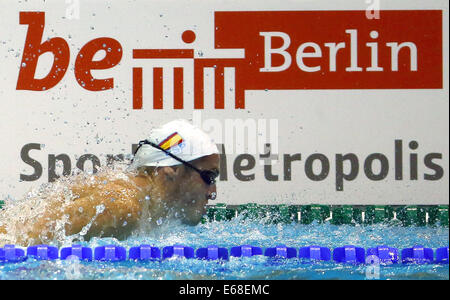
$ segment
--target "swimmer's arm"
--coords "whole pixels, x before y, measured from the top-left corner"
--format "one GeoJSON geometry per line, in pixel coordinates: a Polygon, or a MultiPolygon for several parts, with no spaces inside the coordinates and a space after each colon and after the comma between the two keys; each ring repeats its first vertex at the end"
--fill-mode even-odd
{"type": "Polygon", "coordinates": [[[115,182],[106,184],[101,187],[89,188],[86,187],[82,188],[83,196],[67,202],[59,200],[52,200],[45,213],[33,220],[29,220],[30,226],[24,226],[23,234],[17,238],[21,245],[30,245],[34,244],[48,243],[57,238],[57,235],[64,233],[65,236],[70,236],[78,234],[82,235],[86,241],[93,237],[115,237],[119,239],[126,238],[137,224],[141,211],[141,207],[137,192],[130,186],[123,182],[115,182]]]}

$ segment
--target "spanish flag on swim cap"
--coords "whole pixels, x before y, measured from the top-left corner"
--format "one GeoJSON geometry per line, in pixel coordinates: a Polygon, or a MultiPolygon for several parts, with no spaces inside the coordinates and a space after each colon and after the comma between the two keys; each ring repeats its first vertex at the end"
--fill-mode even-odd
{"type": "MultiPolygon", "coordinates": [[[[162,149],[166,150],[180,158],[186,161],[191,161],[206,156],[219,153],[216,145],[213,141],[204,131],[185,120],[175,120],[151,131],[150,136],[147,140],[159,145],[162,149]]],[[[182,164],[162,151],[149,145],[145,144],[140,147],[135,156],[131,167],[138,168],[144,166],[172,166],[182,164]]]]}
{"type": "Polygon", "coordinates": [[[169,150],[176,146],[177,146],[183,143],[183,138],[177,133],[179,132],[175,132],[168,137],[157,146],[159,146],[163,149],[165,150],[169,150]]]}

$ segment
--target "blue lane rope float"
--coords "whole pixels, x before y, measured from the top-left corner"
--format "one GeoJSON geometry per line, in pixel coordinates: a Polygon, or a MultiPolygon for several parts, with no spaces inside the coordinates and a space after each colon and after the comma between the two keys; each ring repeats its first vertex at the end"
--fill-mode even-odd
{"type": "Polygon", "coordinates": [[[367,249],[367,257],[373,256],[377,257],[380,263],[387,264],[397,264],[399,261],[398,249],[394,248],[391,248],[387,246],[379,246],[375,248],[371,248],[367,249]]]}
{"type": "Polygon", "coordinates": [[[297,251],[296,249],[291,247],[287,247],[284,245],[277,245],[276,247],[272,248],[266,248],[264,255],[270,257],[290,258],[298,257],[297,256],[297,251]]]}
{"type": "Polygon", "coordinates": [[[163,260],[168,259],[174,257],[183,257],[187,259],[195,258],[194,257],[194,250],[193,248],[182,245],[175,245],[173,246],[164,247],[163,250],[163,260]]]}
{"type": "Polygon", "coordinates": [[[161,248],[145,245],[129,248],[128,255],[125,247],[111,245],[101,246],[94,249],[77,245],[62,248],[59,252],[57,247],[46,245],[40,245],[28,247],[25,252],[22,248],[11,245],[6,245],[0,249],[0,262],[16,263],[29,259],[43,260],[70,259],[77,259],[87,261],[99,261],[110,262],[130,260],[139,261],[159,261],[171,258],[178,258],[208,260],[229,260],[229,257],[241,257],[264,256],[270,258],[283,258],[287,259],[296,258],[311,261],[334,261],[338,263],[353,264],[370,264],[375,261],[370,258],[377,257],[380,264],[429,264],[433,263],[440,264],[449,264],[449,248],[445,247],[434,250],[420,245],[416,245],[402,250],[400,260],[399,250],[385,245],[366,249],[352,245],[338,247],[333,250],[327,247],[315,246],[296,248],[281,244],[274,247],[264,248],[247,245],[225,248],[212,245],[196,249],[183,245],[177,245],[161,248]]]}
{"type": "Polygon", "coordinates": [[[123,247],[112,245],[106,245],[108,246],[104,246],[95,248],[94,254],[95,260],[102,261],[119,261],[126,260],[126,249],[123,247]]]}
{"type": "Polygon", "coordinates": [[[438,248],[436,251],[436,262],[438,263],[445,264],[449,264],[449,249],[448,247],[446,248],[438,248]]]}
{"type": "Polygon", "coordinates": [[[232,247],[230,250],[230,255],[234,257],[250,257],[259,255],[263,255],[263,253],[262,248],[249,245],[242,245],[244,246],[232,247]]]}
{"type": "Polygon", "coordinates": [[[417,264],[428,264],[433,262],[434,260],[434,254],[433,249],[425,247],[421,245],[417,245],[411,248],[407,248],[402,250],[402,260],[404,264],[414,263],[417,264]]]}
{"type": "Polygon", "coordinates": [[[0,248],[0,261],[18,262],[21,261],[25,260],[27,257],[24,250],[20,248],[16,248],[16,246],[14,245],[5,245],[4,248],[0,248]]]}
{"type": "Polygon", "coordinates": [[[74,245],[71,247],[66,247],[61,249],[60,258],[61,260],[65,260],[78,258],[79,260],[83,260],[92,261],[93,256],[92,251],[92,249],[88,247],[83,247],[80,245],[74,245]]]}
{"type": "Polygon", "coordinates": [[[311,260],[324,261],[330,261],[331,259],[331,251],[329,248],[317,246],[310,246],[308,247],[303,247],[299,249],[299,258],[311,260]]]}
{"type": "Polygon", "coordinates": [[[150,246],[151,245],[140,245],[142,246],[134,247],[130,248],[129,253],[129,258],[132,260],[157,260],[161,259],[161,251],[159,248],[150,246]]]}
{"type": "Polygon", "coordinates": [[[366,263],[365,262],[365,251],[363,248],[352,246],[354,245],[346,245],[348,246],[341,247],[334,249],[333,254],[333,260],[339,263],[360,264],[366,263]]]}
{"type": "Polygon", "coordinates": [[[59,258],[58,252],[59,254],[59,252],[57,247],[50,246],[46,245],[39,245],[35,246],[32,246],[27,248],[27,255],[28,257],[32,257],[38,260],[54,260],[59,258]]]}
{"type": "Polygon", "coordinates": [[[219,260],[217,259],[224,260],[228,260],[229,256],[228,255],[228,249],[224,248],[220,248],[214,245],[212,245],[205,248],[200,248],[196,250],[196,257],[200,259],[211,260],[219,260]]]}

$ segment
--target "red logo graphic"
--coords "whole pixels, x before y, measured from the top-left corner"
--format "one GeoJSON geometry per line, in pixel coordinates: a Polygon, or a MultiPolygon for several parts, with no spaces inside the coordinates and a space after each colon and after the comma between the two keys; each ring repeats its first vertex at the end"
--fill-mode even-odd
{"type": "MultiPolygon", "coordinates": [[[[394,11],[383,11],[380,19],[367,19],[364,11],[274,11],[252,12],[218,12],[214,13],[215,33],[214,47],[218,50],[240,50],[244,56],[235,58],[211,58],[195,57],[194,49],[133,49],[133,60],[182,60],[193,64],[189,75],[183,66],[167,68],[173,74],[173,109],[184,109],[184,77],[191,76],[194,80],[194,109],[204,109],[205,89],[204,84],[205,70],[214,70],[214,107],[222,110],[225,106],[225,92],[233,100],[235,109],[245,109],[245,90],[353,89],[441,89],[443,85],[442,34],[442,10],[399,10],[394,11]],[[226,82],[233,82],[232,88],[226,89],[226,82]]],[[[43,12],[20,12],[20,23],[29,25],[17,86],[18,90],[46,91],[58,84],[65,74],[69,64],[70,52],[66,40],[56,37],[41,43],[45,22],[43,12]],[[35,79],[37,60],[44,52],[52,52],[55,58],[50,73],[44,79],[35,79]]],[[[91,70],[101,70],[115,67],[122,59],[122,47],[116,39],[102,37],[88,42],[80,51],[75,62],[75,76],[80,86],[90,91],[100,91],[114,88],[113,78],[98,79],[91,76],[91,70]],[[93,57],[100,49],[107,53],[101,61],[94,61],[93,57]]],[[[167,70],[156,65],[152,70],[153,109],[164,109],[163,75],[167,70]]],[[[144,100],[143,67],[134,67],[132,71],[133,85],[132,109],[142,109],[144,100]]],[[[196,36],[192,30],[186,30],[180,38],[186,44],[195,44],[196,36]]]]}

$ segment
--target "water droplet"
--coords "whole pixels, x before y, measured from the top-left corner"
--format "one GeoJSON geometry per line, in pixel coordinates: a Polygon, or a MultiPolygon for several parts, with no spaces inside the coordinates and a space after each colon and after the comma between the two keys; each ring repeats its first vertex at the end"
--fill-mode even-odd
{"type": "Polygon", "coordinates": [[[105,206],[103,204],[99,204],[101,205],[96,206],[96,213],[97,215],[103,213],[105,209],[105,206]]]}

